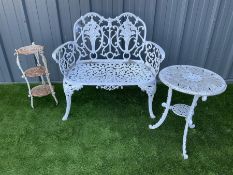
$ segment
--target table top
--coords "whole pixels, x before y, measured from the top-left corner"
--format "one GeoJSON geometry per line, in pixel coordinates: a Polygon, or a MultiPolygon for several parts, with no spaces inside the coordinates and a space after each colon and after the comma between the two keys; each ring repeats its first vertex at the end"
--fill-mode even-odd
{"type": "Polygon", "coordinates": [[[225,91],[227,86],[226,83],[222,77],[215,73],[209,70],[202,68],[194,66],[186,65],[173,65],[175,66],[171,66],[167,67],[160,71],[159,76],[160,79],[164,84],[173,89],[187,94],[205,96],[210,96],[217,95],[225,91]]]}

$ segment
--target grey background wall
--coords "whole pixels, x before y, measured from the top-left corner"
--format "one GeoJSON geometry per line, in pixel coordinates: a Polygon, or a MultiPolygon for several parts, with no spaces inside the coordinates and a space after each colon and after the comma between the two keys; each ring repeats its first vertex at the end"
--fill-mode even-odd
{"type": "MultiPolygon", "coordinates": [[[[52,81],[61,81],[62,77],[59,71],[58,65],[52,60],[51,55],[52,51],[59,45],[69,40],[72,40],[72,25],[80,16],[90,11],[96,12],[106,17],[113,17],[127,11],[134,13],[144,20],[148,29],[147,39],[154,41],[162,47],[166,53],[166,60],[163,62],[162,67],[174,64],[189,64],[204,67],[212,70],[218,73],[229,81],[233,81],[233,0],[0,0],[0,82],[21,82],[20,73],[15,62],[14,49],[29,44],[33,41],[39,44],[46,46],[46,53],[51,74],[52,81]]],[[[28,57],[23,60],[25,67],[34,65],[34,61],[33,57],[28,57]]]]}

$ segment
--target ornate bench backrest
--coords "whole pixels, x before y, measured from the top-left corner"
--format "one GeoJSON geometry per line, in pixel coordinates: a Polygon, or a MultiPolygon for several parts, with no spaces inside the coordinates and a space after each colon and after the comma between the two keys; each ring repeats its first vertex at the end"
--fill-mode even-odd
{"type": "Polygon", "coordinates": [[[131,13],[124,13],[117,17],[112,19],[112,18],[105,19],[105,18],[96,13],[91,12],[82,17],[75,22],[73,30],[74,38],[81,53],[82,58],[86,57],[92,60],[95,59],[122,59],[126,60],[131,59],[134,57],[138,57],[139,53],[142,49],[146,39],[146,27],[144,22],[138,17],[131,13]]]}
{"type": "Polygon", "coordinates": [[[133,60],[143,62],[150,67],[154,74],[156,75],[159,70],[159,66],[165,57],[163,49],[156,44],[152,42],[146,40],[146,27],[144,22],[138,17],[131,13],[124,13],[119,16],[115,18],[110,18],[106,19],[98,14],[91,12],[81,17],[75,22],[73,30],[74,41],[69,41],[60,46],[53,52],[52,56],[59,65],[60,69],[63,74],[68,71],[76,62],[91,61],[126,61],[133,60]]]}

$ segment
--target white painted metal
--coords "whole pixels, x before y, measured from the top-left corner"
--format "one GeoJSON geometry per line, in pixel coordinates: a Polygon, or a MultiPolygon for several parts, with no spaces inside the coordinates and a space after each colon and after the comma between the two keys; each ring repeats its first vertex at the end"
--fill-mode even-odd
{"type": "Polygon", "coordinates": [[[175,114],[179,116],[186,117],[187,116],[190,109],[190,106],[183,104],[176,104],[170,107],[170,108],[175,114]]]}
{"type": "Polygon", "coordinates": [[[215,73],[209,70],[202,68],[194,66],[186,65],[175,65],[164,68],[161,72],[160,71],[159,77],[162,82],[173,89],[187,94],[204,96],[210,96],[217,95],[225,91],[226,87],[226,84],[222,77],[215,73]]]}
{"type": "Polygon", "coordinates": [[[186,151],[186,142],[187,138],[188,128],[194,128],[193,120],[192,118],[194,114],[194,110],[197,104],[198,99],[202,96],[202,101],[207,101],[207,96],[211,96],[219,94],[225,91],[227,86],[225,80],[217,74],[209,70],[193,66],[185,65],[175,65],[167,67],[160,71],[159,77],[162,82],[169,87],[167,101],[166,103],[162,103],[162,106],[165,107],[165,111],[160,119],[157,123],[153,125],[149,125],[149,128],[152,129],[158,128],[165,120],[167,116],[169,109],[170,109],[176,114],[180,116],[185,117],[186,121],[183,138],[183,143],[182,147],[184,160],[188,158],[186,151]],[[187,94],[194,95],[193,102],[190,106],[183,104],[176,104],[171,107],[172,91],[173,89],[187,94]]]}
{"type": "Polygon", "coordinates": [[[184,130],[183,139],[183,143],[182,147],[183,155],[184,159],[188,159],[188,157],[186,149],[186,143],[188,130],[189,126],[190,128],[194,128],[196,126],[194,125],[193,124],[192,117],[194,114],[194,110],[197,104],[197,102],[200,96],[196,95],[195,94],[191,105],[190,108],[188,115],[187,117],[186,115],[186,122],[184,130]]]}
{"type": "Polygon", "coordinates": [[[156,76],[159,70],[160,63],[165,59],[165,53],[161,47],[154,43],[146,40],[146,27],[144,22],[138,17],[131,13],[124,13],[114,18],[110,18],[106,19],[98,14],[91,12],[81,17],[75,22],[73,30],[74,41],[70,41],[60,46],[53,52],[52,57],[59,65],[61,71],[64,76],[63,85],[66,96],[67,106],[63,120],[67,119],[69,113],[73,91],[81,89],[85,85],[93,85],[107,90],[111,90],[128,85],[136,85],[148,93],[148,106],[151,119],[155,117],[152,111],[152,105],[153,99],[156,89],[156,76]]]}

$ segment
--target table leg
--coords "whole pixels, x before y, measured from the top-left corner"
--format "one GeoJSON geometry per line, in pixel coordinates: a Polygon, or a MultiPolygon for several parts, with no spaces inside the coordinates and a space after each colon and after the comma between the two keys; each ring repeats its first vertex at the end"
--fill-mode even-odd
{"type": "Polygon", "coordinates": [[[192,120],[193,114],[194,116],[194,111],[195,107],[197,104],[197,102],[200,96],[196,95],[195,95],[193,99],[192,104],[189,111],[188,116],[186,118],[186,122],[184,130],[183,139],[183,143],[182,147],[183,155],[184,159],[188,159],[188,157],[186,149],[186,143],[188,130],[189,126],[191,128],[193,128],[192,120]]]}
{"type": "Polygon", "coordinates": [[[189,121],[189,122],[188,126],[189,124],[189,128],[193,128],[191,129],[195,128],[195,124],[193,124],[193,120],[192,119],[194,114],[193,113],[189,121]]]}
{"type": "Polygon", "coordinates": [[[159,127],[165,120],[167,116],[168,112],[170,108],[171,101],[172,95],[172,88],[169,87],[168,92],[167,101],[166,103],[162,103],[162,106],[165,107],[165,110],[162,116],[159,121],[155,124],[153,125],[149,125],[150,130],[151,129],[155,129],[159,127]]]}

